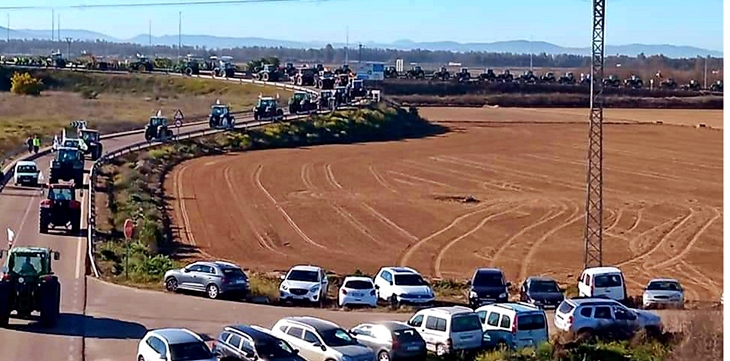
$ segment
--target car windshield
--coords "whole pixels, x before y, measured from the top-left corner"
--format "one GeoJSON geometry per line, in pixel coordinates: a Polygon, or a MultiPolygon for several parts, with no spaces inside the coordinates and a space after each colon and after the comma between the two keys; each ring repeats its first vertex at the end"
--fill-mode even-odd
{"type": "Polygon", "coordinates": [[[310,282],[319,282],[318,272],[316,271],[294,270],[292,270],[287,277],[287,280],[293,281],[310,282]]]}
{"type": "Polygon", "coordinates": [[[182,361],[205,360],[215,357],[205,343],[201,342],[190,342],[188,343],[173,344],[169,346],[171,359],[173,361],[182,361]]]}
{"type": "Polygon", "coordinates": [[[277,340],[273,341],[270,341],[258,343],[255,346],[258,356],[264,359],[268,360],[276,358],[282,358],[291,356],[293,354],[293,350],[285,341],[281,340],[277,340]]]}
{"type": "Polygon", "coordinates": [[[224,115],[227,113],[227,108],[222,106],[214,106],[211,111],[213,115],[217,116],[224,115]]]}
{"type": "Polygon", "coordinates": [[[420,275],[416,274],[395,274],[394,277],[395,285],[404,286],[417,286],[428,285],[425,281],[420,275]]]}
{"type": "Polygon", "coordinates": [[[544,315],[536,313],[534,314],[518,315],[517,322],[517,327],[518,331],[539,330],[546,328],[546,323],[544,315]]]}
{"type": "Polygon", "coordinates": [[[49,199],[55,200],[58,201],[69,201],[73,199],[73,190],[68,188],[51,188],[49,192],[49,199]]]}
{"type": "Polygon", "coordinates": [[[457,315],[452,318],[452,332],[458,332],[481,330],[481,324],[478,315],[474,314],[469,314],[467,315],[457,315]]]}
{"type": "Polygon", "coordinates": [[[37,274],[40,272],[46,272],[43,268],[45,254],[41,253],[16,253],[13,254],[11,271],[21,276],[25,275],[30,276],[37,274]]]}
{"type": "Polygon", "coordinates": [[[609,274],[607,275],[599,275],[595,276],[594,281],[595,287],[617,287],[622,286],[621,276],[617,274],[609,274]]]}
{"type": "Polygon", "coordinates": [[[272,99],[262,99],[260,102],[260,106],[262,107],[266,107],[273,106],[275,103],[276,102],[272,99]]]}
{"type": "Polygon", "coordinates": [[[38,171],[35,165],[19,165],[17,168],[16,172],[19,173],[34,173],[38,172],[38,171]]]}
{"type": "Polygon", "coordinates": [[[81,135],[82,139],[83,139],[86,141],[97,141],[99,137],[99,134],[96,132],[91,132],[85,131],[84,133],[82,130],[81,135]]]}
{"type": "Polygon", "coordinates": [[[331,329],[321,332],[321,334],[323,341],[327,346],[334,347],[354,345],[358,344],[345,330],[339,328],[335,329],[331,329]]]}
{"type": "Polygon", "coordinates": [[[654,281],[648,284],[647,290],[652,290],[673,291],[677,291],[681,290],[681,289],[680,285],[676,282],[672,281],[654,281]]]}
{"type": "Polygon", "coordinates": [[[371,281],[359,280],[352,280],[345,282],[345,283],[343,287],[345,288],[352,289],[357,289],[366,290],[373,289],[373,284],[371,281]]]}
{"type": "Polygon", "coordinates": [[[499,287],[504,286],[503,277],[501,273],[493,272],[478,272],[474,278],[473,285],[483,287],[499,287]]]}
{"type": "Polygon", "coordinates": [[[533,292],[542,293],[551,293],[560,292],[560,289],[555,281],[534,281],[530,283],[529,291],[533,292]]]}
{"type": "Polygon", "coordinates": [[[237,268],[223,268],[222,271],[224,275],[228,278],[235,279],[247,279],[246,275],[245,274],[241,269],[237,268]]]}

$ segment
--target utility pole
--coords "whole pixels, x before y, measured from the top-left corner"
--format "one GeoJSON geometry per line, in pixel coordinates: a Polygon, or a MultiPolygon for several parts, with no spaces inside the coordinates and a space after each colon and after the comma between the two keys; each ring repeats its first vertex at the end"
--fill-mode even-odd
{"type": "Polygon", "coordinates": [[[531,34],[530,41],[530,71],[533,71],[533,46],[533,38],[531,34]]]}
{"type": "Polygon", "coordinates": [[[359,47],[359,58],[358,62],[361,63],[362,61],[362,52],[363,46],[360,42],[359,47]]]}
{"type": "Polygon", "coordinates": [[[181,33],[182,25],[182,13],[180,10],[179,15],[179,33],[178,52],[178,59],[180,58],[182,42],[182,37],[181,33]]]}
{"type": "Polygon", "coordinates": [[[54,42],[55,38],[55,9],[52,9],[52,31],[51,33],[52,37],[51,41],[54,42]]]}
{"type": "Polygon", "coordinates": [[[349,64],[349,26],[347,26],[346,29],[346,38],[345,57],[345,64],[349,64]]]}
{"type": "Polygon", "coordinates": [[[149,45],[151,48],[152,44],[152,21],[150,18],[149,22],[148,35],[148,39],[149,45]]]}
{"type": "Polygon", "coordinates": [[[61,15],[59,12],[57,20],[57,39],[60,43],[61,39],[61,15]]]}
{"type": "Polygon", "coordinates": [[[704,69],[704,89],[707,89],[707,78],[708,62],[709,56],[708,54],[706,58],[705,56],[704,69]]]}
{"type": "Polygon", "coordinates": [[[7,29],[6,27],[7,33],[7,38],[8,44],[10,41],[10,15],[8,12],[7,17],[7,29]]]}
{"type": "Polygon", "coordinates": [[[67,44],[67,49],[66,58],[70,58],[71,52],[71,44],[73,40],[71,37],[66,37],[65,40],[67,44]]]}

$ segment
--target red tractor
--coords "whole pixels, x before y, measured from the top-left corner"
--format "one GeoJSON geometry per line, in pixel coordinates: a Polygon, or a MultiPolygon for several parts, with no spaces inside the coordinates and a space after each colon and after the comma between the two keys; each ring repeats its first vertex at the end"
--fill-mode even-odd
{"type": "Polygon", "coordinates": [[[76,194],[74,186],[70,184],[49,184],[46,198],[40,202],[39,229],[40,233],[48,233],[48,228],[64,227],[74,233],[78,233],[80,229],[81,219],[81,203],[76,198],[76,194]]]}

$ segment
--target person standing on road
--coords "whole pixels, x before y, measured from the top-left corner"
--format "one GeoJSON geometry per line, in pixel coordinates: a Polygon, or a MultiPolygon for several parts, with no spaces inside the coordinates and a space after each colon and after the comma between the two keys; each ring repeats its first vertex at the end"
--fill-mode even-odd
{"type": "Polygon", "coordinates": [[[33,140],[33,151],[36,155],[37,154],[39,150],[41,145],[41,141],[37,134],[36,134],[33,140]]]}
{"type": "Polygon", "coordinates": [[[26,140],[26,144],[28,148],[28,152],[31,153],[32,153],[33,149],[33,138],[29,135],[27,139],[26,140]]]}

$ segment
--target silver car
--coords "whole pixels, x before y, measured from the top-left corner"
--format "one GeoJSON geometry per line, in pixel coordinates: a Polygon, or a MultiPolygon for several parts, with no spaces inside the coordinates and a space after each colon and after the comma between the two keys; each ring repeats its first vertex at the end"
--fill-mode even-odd
{"type": "Polygon", "coordinates": [[[630,335],[639,330],[644,330],[651,335],[656,335],[664,329],[661,318],[653,312],[628,308],[617,301],[604,298],[573,298],[564,300],[555,312],[554,324],[559,331],[590,335],[599,335],[608,330],[614,332],[621,331],[626,335],[630,335]]]}
{"type": "Polygon", "coordinates": [[[214,262],[196,262],[188,265],[180,269],[173,269],[166,272],[164,276],[164,284],[166,289],[171,292],[175,292],[181,290],[185,290],[199,292],[204,292],[209,298],[214,299],[218,298],[222,295],[229,295],[244,299],[248,294],[250,289],[248,278],[238,265],[221,261],[214,262]]]}
{"type": "Polygon", "coordinates": [[[375,352],[367,346],[360,343],[346,330],[329,321],[307,316],[300,317],[286,317],[279,320],[271,330],[273,335],[286,341],[293,347],[299,351],[299,355],[309,361],[375,361],[375,352]]]}
{"type": "Polygon", "coordinates": [[[666,307],[675,308],[684,308],[684,292],[678,280],[674,279],[651,279],[648,283],[644,290],[642,298],[642,304],[645,309],[666,307]]]}

